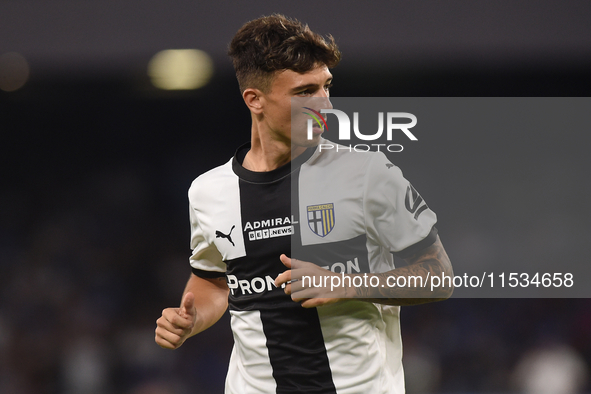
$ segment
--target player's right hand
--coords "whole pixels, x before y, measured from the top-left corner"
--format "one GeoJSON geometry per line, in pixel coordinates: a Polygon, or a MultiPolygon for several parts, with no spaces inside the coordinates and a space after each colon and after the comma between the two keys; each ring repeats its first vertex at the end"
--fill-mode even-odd
{"type": "Polygon", "coordinates": [[[182,345],[187,338],[191,335],[197,319],[197,313],[194,304],[195,298],[193,292],[187,292],[183,298],[179,308],[167,308],[162,311],[162,315],[157,321],[157,327],[155,331],[155,342],[163,348],[172,349],[176,349],[182,345]]]}

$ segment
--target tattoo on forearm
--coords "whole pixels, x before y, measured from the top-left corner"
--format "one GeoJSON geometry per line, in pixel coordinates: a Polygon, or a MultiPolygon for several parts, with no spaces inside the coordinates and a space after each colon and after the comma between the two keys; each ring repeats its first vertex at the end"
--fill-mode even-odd
{"type": "Polygon", "coordinates": [[[453,274],[449,259],[439,239],[436,242],[427,248],[410,256],[405,260],[409,262],[409,265],[388,272],[371,275],[377,277],[380,281],[378,286],[365,286],[355,287],[355,294],[354,298],[362,299],[366,301],[384,304],[395,305],[412,305],[441,300],[448,298],[451,294],[452,288],[446,287],[442,287],[432,291],[426,282],[428,277],[445,275],[449,276],[453,274]],[[420,287],[409,286],[405,287],[387,286],[388,277],[390,280],[401,276],[408,277],[418,277],[422,278],[424,286],[420,287]]]}

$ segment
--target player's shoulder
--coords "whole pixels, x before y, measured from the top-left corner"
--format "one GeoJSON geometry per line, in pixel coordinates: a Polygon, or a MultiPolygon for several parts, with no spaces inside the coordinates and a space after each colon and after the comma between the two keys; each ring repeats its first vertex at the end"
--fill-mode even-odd
{"type": "Polygon", "coordinates": [[[195,198],[199,195],[214,193],[219,192],[227,182],[231,181],[231,179],[236,177],[232,169],[232,158],[229,161],[219,166],[213,168],[200,175],[192,181],[188,193],[190,199],[195,198]]]}

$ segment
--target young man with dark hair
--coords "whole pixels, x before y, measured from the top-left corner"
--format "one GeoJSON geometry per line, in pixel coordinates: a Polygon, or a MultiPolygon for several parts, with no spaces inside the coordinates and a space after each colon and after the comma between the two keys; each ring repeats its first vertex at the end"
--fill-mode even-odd
{"type": "Polygon", "coordinates": [[[419,195],[383,154],[369,153],[349,158],[318,151],[322,130],[316,127],[311,139],[291,128],[292,98],[310,98],[328,101],[332,77],[329,69],[339,64],[340,54],[332,37],[325,39],[301,23],[280,15],[273,15],[248,22],[237,33],[230,45],[229,53],[233,61],[243,98],[251,113],[251,142],[239,148],[231,161],[198,177],[189,189],[192,255],[190,259],[192,271],[179,308],[166,308],[157,322],[156,343],[165,348],[177,349],[187,339],[216,323],[229,306],[235,342],[226,382],[226,393],[404,393],[401,343],[398,318],[400,306],[449,298],[452,288],[441,288],[429,298],[419,298],[413,290],[385,286],[349,288],[335,298],[292,298],[292,256],[322,265],[328,260],[352,256],[380,283],[399,276],[451,275],[451,266],[434,227],[436,216],[430,209],[424,208],[419,215],[405,207],[405,198],[419,195]],[[300,225],[315,205],[308,205],[303,181],[319,168],[334,187],[330,204],[317,205],[334,216],[333,225],[320,234],[308,226],[300,225]],[[385,189],[376,193],[363,187],[350,193],[339,193],[339,186],[356,177],[366,179],[368,184],[385,183],[385,189]],[[391,252],[398,253],[410,264],[406,267],[394,268],[391,252]]]}

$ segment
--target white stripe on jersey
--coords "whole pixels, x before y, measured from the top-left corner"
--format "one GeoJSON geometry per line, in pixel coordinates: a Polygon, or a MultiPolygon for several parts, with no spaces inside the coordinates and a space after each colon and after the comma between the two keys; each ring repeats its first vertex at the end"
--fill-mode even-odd
{"type": "Polygon", "coordinates": [[[276,392],[276,386],[271,365],[262,324],[259,311],[231,311],[231,325],[235,343],[232,351],[226,383],[226,394],[267,394],[276,392]]]}
{"type": "Polygon", "coordinates": [[[398,319],[399,307],[391,307],[384,312],[382,306],[360,301],[349,301],[322,307],[317,309],[319,315],[333,379],[338,394],[357,394],[361,393],[384,394],[404,394],[404,379],[401,360],[402,355],[401,340],[398,319]]]}

